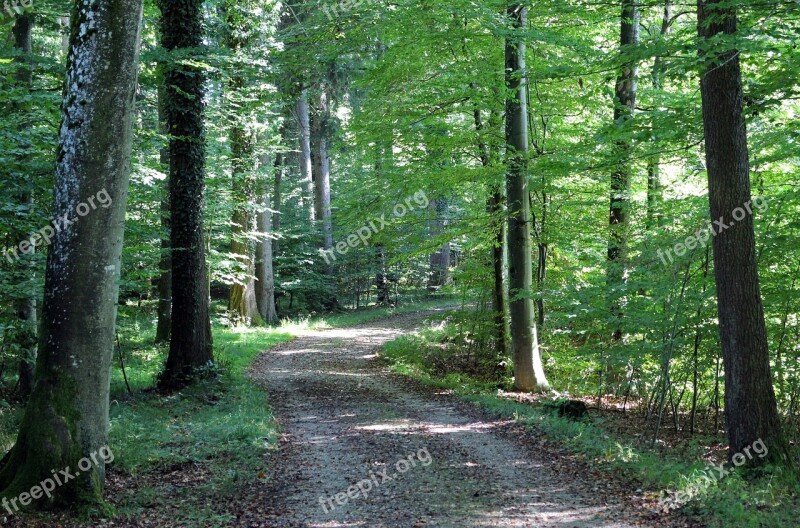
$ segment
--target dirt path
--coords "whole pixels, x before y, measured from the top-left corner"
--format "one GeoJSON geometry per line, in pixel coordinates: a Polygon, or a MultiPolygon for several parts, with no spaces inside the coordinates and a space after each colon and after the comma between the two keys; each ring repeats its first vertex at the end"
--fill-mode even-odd
{"type": "Polygon", "coordinates": [[[664,526],[664,520],[650,525],[646,514],[619,497],[609,496],[588,467],[582,481],[575,479],[575,467],[564,467],[571,459],[544,450],[512,422],[498,421],[461,402],[383,371],[375,356],[381,345],[420,326],[424,314],[409,314],[350,328],[306,333],[291,343],[263,354],[253,366],[252,375],[269,391],[269,400],[284,429],[280,449],[270,461],[271,469],[253,506],[238,514],[237,526],[260,527],[498,527],[517,526],[551,528],[664,526]]]}

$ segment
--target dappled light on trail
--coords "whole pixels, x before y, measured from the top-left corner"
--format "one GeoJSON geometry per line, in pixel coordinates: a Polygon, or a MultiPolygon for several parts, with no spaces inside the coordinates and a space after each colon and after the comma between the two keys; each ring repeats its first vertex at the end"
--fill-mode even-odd
{"type": "Polygon", "coordinates": [[[529,438],[512,420],[491,418],[449,396],[388,373],[375,356],[383,344],[422,325],[422,315],[408,315],[346,329],[304,332],[300,338],[263,354],[251,369],[253,377],[264,384],[283,431],[280,450],[274,454],[264,486],[259,492],[268,513],[267,519],[253,519],[257,526],[284,527],[394,527],[398,526],[487,527],[526,526],[576,528],[590,527],[619,528],[648,525],[630,507],[591,483],[575,479],[572,471],[562,471],[560,465],[567,463],[554,454],[535,450],[536,438],[529,438]]]}

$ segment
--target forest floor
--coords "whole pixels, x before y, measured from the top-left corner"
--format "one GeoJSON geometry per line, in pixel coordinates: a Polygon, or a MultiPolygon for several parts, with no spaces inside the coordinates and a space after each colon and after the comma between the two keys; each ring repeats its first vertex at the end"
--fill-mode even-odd
{"type": "MultiPolygon", "coordinates": [[[[274,439],[259,438],[260,448],[247,439],[237,444],[245,453],[233,453],[220,447],[215,450],[189,423],[212,419],[194,409],[177,410],[175,402],[162,401],[176,432],[154,452],[156,440],[135,440],[125,450],[148,459],[162,455],[161,451],[188,450],[196,455],[153,464],[148,471],[112,467],[108,481],[109,500],[118,515],[81,521],[62,515],[2,518],[0,525],[19,527],[248,527],[252,528],[439,527],[634,528],[674,528],[700,525],[679,514],[656,513],[639,484],[587,463],[535,429],[508,418],[500,418],[456,396],[391,372],[378,355],[385,343],[412,333],[430,316],[442,315],[439,309],[391,316],[345,328],[293,331],[295,339],[262,352],[249,369],[249,377],[269,394],[261,415],[251,419],[271,421],[272,412],[281,426],[278,447],[266,452],[262,445],[275,445],[274,439]],[[216,458],[242,459],[221,467],[216,458]]],[[[244,421],[260,409],[244,402],[245,411],[211,406],[205,413],[228,413],[232,419],[244,421]]],[[[251,385],[245,393],[257,401],[264,396],[251,385]]]]}
{"type": "Polygon", "coordinates": [[[581,528],[585,527],[692,526],[688,519],[657,514],[643,507],[645,501],[635,483],[618,481],[566,453],[530,430],[510,420],[500,420],[457,398],[388,372],[376,358],[382,345],[415,329],[429,313],[403,315],[348,328],[307,333],[260,356],[250,372],[269,392],[269,401],[281,424],[281,447],[273,456],[263,485],[251,487],[237,514],[236,526],[259,527],[503,527],[507,526],[581,528]]]}

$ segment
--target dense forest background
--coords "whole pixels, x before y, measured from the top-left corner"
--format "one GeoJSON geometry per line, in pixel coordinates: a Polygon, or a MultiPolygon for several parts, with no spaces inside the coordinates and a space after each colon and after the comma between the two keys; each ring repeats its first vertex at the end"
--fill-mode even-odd
{"type": "MultiPolygon", "coordinates": [[[[198,3],[198,18],[184,29],[196,42],[183,45],[162,16],[171,2],[145,0],[142,26],[115,349],[149,373],[135,390],[156,382],[170,344],[170,301],[185,282],[172,282],[171,222],[180,185],[169,145],[171,117],[187,115],[175,71],[194,81],[201,148],[185,158],[204,160],[202,200],[178,206],[200,215],[206,284],[212,327],[259,326],[373,306],[398,307],[434,296],[460,305],[428,340],[412,342],[433,375],[494,390],[513,391],[517,340],[513,305],[532,305],[534,361],[531,389],[548,388],[620,413],[635,413],[639,445],[724,437],[726,388],[713,245],[728,233],[709,234],[709,184],[700,79],[734,59],[740,62],[752,197],[739,205],[755,229],[755,253],[766,327],[770,373],[785,445],[795,460],[800,430],[800,180],[799,3],[791,1],[737,1],[738,30],[698,37],[697,5],[670,1],[536,2],[519,19],[509,15],[507,3],[490,1],[347,1],[325,4],[214,0],[198,3]],[[526,238],[530,287],[520,287],[508,270],[518,265],[513,236],[526,238]],[[518,231],[507,182],[518,169],[525,182],[524,197],[513,203],[530,214],[518,231]],[[513,148],[507,127],[515,109],[524,111],[524,148],[513,148]],[[152,342],[139,339],[142,328],[157,329],[152,342]]],[[[6,2],[0,23],[0,242],[0,404],[16,417],[32,387],[47,263],[47,244],[26,252],[19,243],[57,218],[53,192],[72,5],[67,1],[35,0],[27,10],[6,2]]],[[[7,422],[3,448],[11,448],[19,418],[7,422]]]]}

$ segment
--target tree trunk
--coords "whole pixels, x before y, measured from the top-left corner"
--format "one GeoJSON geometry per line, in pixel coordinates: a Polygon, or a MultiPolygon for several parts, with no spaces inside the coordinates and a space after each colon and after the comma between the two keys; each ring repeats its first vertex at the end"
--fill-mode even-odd
{"type": "MultiPolygon", "coordinates": [[[[515,35],[506,38],[505,50],[507,98],[506,105],[506,139],[508,152],[507,171],[507,207],[509,216],[508,235],[510,316],[511,322],[511,341],[514,363],[515,389],[523,391],[543,391],[549,388],[542,365],[535,322],[533,318],[531,241],[531,216],[527,176],[528,162],[527,158],[529,145],[528,136],[525,64],[526,48],[525,41],[515,35]]],[[[527,27],[527,9],[516,3],[508,7],[507,14],[516,32],[527,27]]]]}
{"type": "MultiPolygon", "coordinates": [[[[184,386],[201,373],[199,369],[213,365],[213,354],[203,222],[205,177],[205,134],[203,118],[203,91],[204,76],[199,68],[183,63],[171,63],[165,74],[166,93],[165,102],[170,141],[171,240],[173,267],[173,307],[170,349],[165,368],[159,383],[163,389],[175,389],[184,386]]],[[[168,52],[184,53],[203,45],[202,14],[202,0],[159,0],[162,16],[162,44],[168,52]]]]}
{"type": "Polygon", "coordinates": [[[738,214],[751,204],[751,188],[746,126],[743,111],[743,95],[739,53],[726,39],[723,47],[718,38],[737,34],[736,5],[728,2],[700,0],[698,4],[698,24],[701,41],[701,54],[704,60],[701,82],[702,107],[705,133],[710,209],[712,221],[721,221],[728,229],[716,224],[718,233],[713,239],[713,253],[717,291],[719,324],[725,374],[725,412],[729,441],[729,456],[733,457],[760,439],[769,449],[769,457],[754,457],[747,462],[754,465],[770,460],[775,461],[788,460],[786,446],[782,433],[772,382],[766,329],[759,282],[755,245],[753,214],[738,214]],[[714,52],[704,52],[704,45],[713,39],[714,52]]]}
{"type": "Polygon", "coordinates": [[[63,506],[102,502],[106,460],[108,435],[109,387],[132,139],[132,130],[142,6],[141,0],[110,0],[100,3],[82,2],[75,7],[57,160],[54,213],[57,218],[46,267],[43,321],[34,387],[21,424],[16,443],[0,473],[0,494],[15,503],[17,496],[54,477],[53,472],[65,468],[82,468],[79,475],[55,488],[51,502],[63,506]],[[78,462],[93,455],[96,460],[88,469],[78,462]]]}
{"type": "MultiPolygon", "coordinates": [[[[256,298],[260,317],[268,324],[275,324],[278,320],[275,301],[274,269],[273,264],[273,216],[268,189],[268,181],[265,179],[261,186],[261,190],[259,198],[259,210],[257,214],[257,221],[258,241],[256,247],[256,263],[255,267],[256,285],[256,298]]],[[[266,164],[266,156],[261,163],[266,164]]]]}
{"type": "MultiPolygon", "coordinates": [[[[329,115],[328,96],[325,85],[323,86],[319,97],[317,113],[312,121],[312,140],[314,147],[314,170],[315,212],[317,220],[322,222],[323,240],[323,250],[328,251],[333,247],[332,226],[331,217],[330,174],[329,155],[328,157],[329,115]]],[[[330,275],[333,269],[332,265],[327,268],[330,275]]]]}
{"type": "MultiPolygon", "coordinates": [[[[280,232],[281,224],[282,191],[281,193],[284,171],[288,165],[288,154],[284,153],[277,153],[274,166],[275,170],[274,178],[273,197],[272,203],[268,204],[272,209],[270,232],[275,233],[280,232]]],[[[278,238],[272,239],[272,253],[278,254],[280,247],[280,242],[278,238]]],[[[285,138],[286,131],[284,128],[283,134],[285,138]]],[[[269,195],[268,190],[265,190],[268,197],[269,195]]]]}
{"type": "MultiPolygon", "coordinates": [[[[443,286],[450,284],[450,280],[449,273],[451,264],[450,259],[451,250],[449,241],[443,244],[440,248],[430,255],[429,260],[430,273],[428,283],[428,291],[436,291],[443,286]]],[[[430,201],[429,207],[431,211],[432,219],[430,223],[430,238],[434,240],[438,238],[444,233],[446,224],[444,217],[446,215],[448,206],[446,199],[438,198],[430,201]]]]}
{"type": "MultiPolygon", "coordinates": [[[[616,147],[620,157],[617,167],[611,178],[610,221],[610,235],[608,249],[607,287],[611,314],[616,320],[612,335],[613,341],[621,341],[623,333],[621,326],[623,313],[625,278],[625,263],[627,256],[628,220],[628,210],[630,206],[630,181],[631,175],[630,140],[624,139],[616,142],[616,147]]],[[[636,97],[638,65],[634,60],[625,65],[618,78],[615,86],[614,121],[621,128],[625,128],[629,120],[633,118],[636,97]]],[[[623,0],[620,40],[620,48],[623,53],[639,43],[639,11],[636,0],[623,0]]],[[[612,366],[612,370],[616,370],[616,366],[612,366]]]]}
{"type": "MultiPolygon", "coordinates": [[[[314,194],[312,175],[311,133],[308,100],[308,92],[305,88],[300,94],[296,103],[295,114],[299,130],[299,162],[301,181],[301,186],[303,190],[305,200],[310,204],[314,202],[313,198],[314,194]]],[[[310,221],[313,223],[316,219],[315,206],[308,207],[310,221]]]]}
{"type": "Polygon", "coordinates": [[[255,287],[255,245],[251,242],[250,234],[255,226],[250,204],[255,200],[254,177],[255,164],[253,139],[238,123],[231,132],[231,155],[234,209],[232,218],[231,251],[240,266],[239,272],[241,275],[232,286],[230,296],[228,309],[235,313],[241,323],[249,325],[262,323],[258,308],[255,287]]]}
{"type": "MultiPolygon", "coordinates": [[[[159,265],[160,274],[158,284],[158,320],[155,340],[156,344],[169,343],[171,328],[172,300],[172,263],[170,241],[170,204],[169,149],[166,143],[160,150],[160,162],[162,170],[167,174],[162,190],[161,209],[161,225],[162,229],[161,250],[159,265]]],[[[168,133],[165,108],[165,88],[162,83],[158,90],[159,102],[159,121],[162,133],[166,136],[168,133]]]]}
{"type": "MultiPolygon", "coordinates": [[[[494,235],[490,255],[493,277],[492,301],[493,321],[495,333],[496,348],[499,356],[504,356],[507,352],[506,298],[504,272],[505,234],[504,199],[501,186],[492,184],[489,188],[490,193],[487,202],[487,212],[491,218],[491,228],[494,235]]],[[[489,144],[484,135],[484,125],[480,108],[476,106],[473,111],[473,116],[478,139],[479,156],[482,164],[485,168],[493,166],[497,161],[497,152],[500,148],[490,148],[489,144]]],[[[499,113],[493,111],[489,121],[490,128],[494,130],[500,126],[501,120],[499,113]]]]}
{"type": "MultiPolygon", "coordinates": [[[[647,221],[646,226],[648,231],[661,225],[661,216],[658,210],[663,199],[663,185],[661,179],[661,156],[657,153],[648,159],[647,212],[647,221]]],[[[668,36],[672,23],[672,0],[665,0],[664,4],[660,34],[662,40],[668,36]]],[[[657,94],[662,91],[662,80],[663,60],[661,56],[655,57],[651,76],[653,87],[657,94]]],[[[653,141],[653,148],[658,150],[658,145],[654,136],[653,141]]]]}

